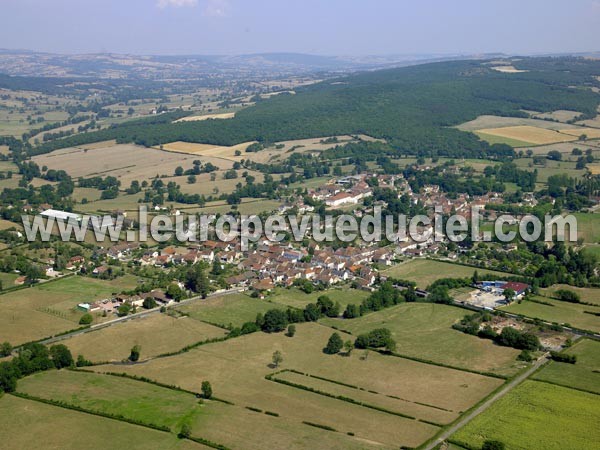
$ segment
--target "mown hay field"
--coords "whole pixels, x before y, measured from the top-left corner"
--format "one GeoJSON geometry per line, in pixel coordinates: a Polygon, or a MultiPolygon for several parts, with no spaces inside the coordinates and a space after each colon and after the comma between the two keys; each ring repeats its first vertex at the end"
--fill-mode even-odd
{"type": "Polygon", "coordinates": [[[295,308],[303,308],[310,303],[315,303],[320,296],[327,296],[334,302],[339,302],[342,308],[349,304],[359,304],[370,295],[367,291],[360,290],[344,287],[342,288],[331,288],[324,291],[317,291],[307,294],[297,288],[283,289],[277,289],[272,296],[269,296],[268,299],[276,303],[295,308]]]}
{"type": "Polygon", "coordinates": [[[207,114],[201,115],[196,115],[186,116],[181,118],[174,121],[174,123],[181,122],[198,121],[202,121],[210,119],[229,119],[235,116],[235,112],[230,112],[228,113],[207,114]]]}
{"type": "Polygon", "coordinates": [[[558,131],[545,129],[527,125],[522,125],[520,126],[512,126],[508,127],[481,129],[476,131],[483,135],[488,135],[517,140],[528,143],[527,145],[541,145],[561,142],[565,142],[577,140],[579,135],[575,136],[562,133],[562,131],[558,131]]]}
{"type": "Polygon", "coordinates": [[[597,395],[534,381],[526,381],[500,399],[487,410],[451,437],[452,441],[466,444],[471,448],[480,448],[485,440],[498,440],[506,444],[506,450],[542,448],[546,450],[581,449],[595,449],[600,439],[600,413],[599,400],[597,395]]]}

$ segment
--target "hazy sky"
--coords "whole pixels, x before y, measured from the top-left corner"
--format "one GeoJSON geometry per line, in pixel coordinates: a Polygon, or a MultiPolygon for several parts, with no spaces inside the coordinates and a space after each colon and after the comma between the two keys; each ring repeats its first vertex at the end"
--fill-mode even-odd
{"type": "Polygon", "coordinates": [[[61,53],[106,52],[160,54],[233,54],[267,52],[298,52],[335,55],[504,52],[513,53],[571,52],[600,50],[600,0],[254,0],[0,0],[0,48],[27,49],[61,53]]]}

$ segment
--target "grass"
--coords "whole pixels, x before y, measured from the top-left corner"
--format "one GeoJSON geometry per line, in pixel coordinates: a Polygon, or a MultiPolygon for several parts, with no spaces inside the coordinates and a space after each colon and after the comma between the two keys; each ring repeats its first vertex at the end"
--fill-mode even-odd
{"type": "Polygon", "coordinates": [[[596,213],[575,213],[574,215],[577,220],[577,224],[578,238],[583,238],[585,243],[600,243],[600,214],[596,213]]]}
{"type": "Polygon", "coordinates": [[[283,306],[243,294],[229,294],[231,295],[222,296],[194,302],[177,308],[180,311],[188,314],[191,318],[215,324],[226,326],[240,326],[246,322],[255,320],[258,313],[264,313],[270,309],[285,309],[283,306]]]}
{"type": "Polygon", "coordinates": [[[480,371],[492,372],[504,375],[514,374],[520,365],[515,362],[518,351],[504,347],[497,346],[488,340],[484,340],[453,330],[450,326],[469,312],[457,307],[427,303],[406,303],[384,310],[366,315],[356,319],[322,319],[321,323],[350,331],[356,335],[378,328],[384,327],[390,329],[397,343],[397,353],[413,357],[422,358],[444,364],[480,371]]]}
{"type": "Polygon", "coordinates": [[[392,267],[383,272],[385,275],[416,282],[419,288],[425,288],[438,279],[451,277],[452,278],[458,278],[471,277],[476,269],[480,276],[487,275],[500,275],[505,276],[509,274],[493,271],[444,262],[422,259],[414,259],[392,267]]]}
{"type": "Polygon", "coordinates": [[[584,311],[592,311],[597,312],[593,306],[580,305],[551,299],[544,297],[534,297],[535,299],[549,303],[554,306],[528,301],[524,301],[520,304],[514,303],[506,307],[501,310],[518,314],[551,322],[556,322],[560,324],[566,324],[580,329],[589,330],[597,332],[600,331],[600,317],[584,313],[584,311]]]}
{"type": "Polygon", "coordinates": [[[153,315],[118,324],[92,332],[79,335],[64,341],[74,355],[83,354],[88,360],[97,361],[120,361],[128,356],[131,348],[135,345],[141,345],[141,360],[147,359],[164,353],[176,351],[188,345],[204,340],[225,336],[224,330],[202,322],[185,317],[174,318],[164,314],[153,314],[153,315]],[[158,335],[160,339],[155,339],[158,335]]]}
{"type": "Polygon", "coordinates": [[[11,292],[0,296],[0,327],[3,339],[8,341],[15,345],[43,338],[79,327],[78,322],[83,313],[75,310],[77,304],[81,302],[88,302],[108,297],[113,293],[117,293],[125,289],[130,289],[136,285],[136,278],[128,276],[111,281],[107,281],[78,276],[72,276],[60,280],[39,284],[33,287],[11,292]]]}
{"type": "Polygon", "coordinates": [[[328,297],[334,302],[339,302],[343,309],[347,304],[359,304],[370,295],[368,292],[345,287],[343,288],[333,288],[322,291],[317,291],[307,294],[297,288],[283,289],[277,289],[274,294],[268,298],[270,301],[295,308],[303,308],[310,303],[315,303],[319,297],[324,295],[328,297]]]}
{"type": "Polygon", "coordinates": [[[548,288],[541,289],[542,293],[547,296],[553,296],[556,291],[564,289],[572,291],[577,293],[580,297],[583,302],[593,303],[600,306],[600,289],[596,288],[582,288],[561,284],[556,284],[548,288]]]}
{"type": "Polygon", "coordinates": [[[175,435],[101,417],[95,416],[8,395],[4,395],[0,400],[0,430],[2,430],[2,447],[7,450],[45,447],[67,450],[76,450],[84,448],[90,450],[106,450],[108,437],[112,448],[121,448],[145,450],[202,450],[208,447],[185,440],[179,440],[175,435]]]}
{"type": "MultiPolygon", "coordinates": [[[[414,411],[414,405],[419,403],[446,409],[456,413],[466,410],[502,383],[497,379],[370,352],[367,359],[361,358],[361,353],[355,351],[350,357],[323,354],[322,350],[332,332],[330,328],[314,323],[297,324],[296,336],[289,338],[282,333],[268,334],[259,332],[222,342],[204,345],[180,355],[155,359],[139,365],[95,366],[95,371],[123,371],[178,385],[188,389],[197,389],[200,380],[210,380],[216,396],[235,403],[237,408],[249,406],[278,413],[279,417],[265,421],[263,414],[245,417],[261,417],[260,437],[255,422],[242,421],[236,409],[229,408],[230,413],[219,418],[211,415],[202,417],[198,434],[235,448],[286,448],[290,446],[304,448],[335,448],[380,446],[397,448],[402,445],[416,447],[434,434],[439,428],[421,422],[396,416],[269,381],[263,378],[274,371],[270,361],[275,350],[281,351],[284,360],[280,368],[291,368],[341,382],[356,385],[383,395],[391,395],[407,400],[399,403],[398,409],[405,405],[405,411],[414,411]],[[305,421],[331,426],[340,432],[324,434],[322,430],[301,425],[305,421]],[[291,442],[301,430],[309,435],[302,441],[291,442]],[[282,430],[286,430],[277,446],[271,439],[282,430]],[[354,437],[346,436],[347,431],[355,433],[354,437]],[[318,442],[327,435],[330,441],[318,442]]],[[[351,337],[341,332],[344,340],[351,337]]]]}
{"type": "Polygon", "coordinates": [[[490,144],[505,144],[509,145],[513,147],[524,147],[536,145],[534,143],[522,140],[491,134],[484,132],[480,131],[476,131],[475,134],[481,139],[488,142],[490,144]]]}
{"type": "Polygon", "coordinates": [[[592,340],[583,339],[565,352],[569,354],[577,355],[577,360],[576,364],[569,364],[552,361],[539,372],[535,374],[534,378],[538,380],[547,381],[570,387],[591,391],[600,394],[600,343],[592,340]]]}
{"type": "Polygon", "coordinates": [[[110,414],[120,414],[125,417],[143,422],[179,429],[184,423],[190,424],[196,416],[207,413],[207,408],[200,405],[194,395],[157,386],[147,383],[124,378],[118,378],[106,375],[64,370],[54,370],[35,374],[19,381],[18,391],[37,397],[65,402],[77,406],[110,414]]]}
{"type": "Polygon", "coordinates": [[[561,387],[533,381],[526,381],[499,400],[488,410],[476,418],[453,436],[451,440],[464,443],[479,449],[486,439],[503,441],[508,450],[517,449],[542,448],[547,450],[596,448],[600,438],[600,429],[597,425],[600,420],[600,410],[597,396],[561,387]]]}
{"type": "Polygon", "coordinates": [[[20,275],[16,273],[8,273],[0,272],[0,285],[3,289],[7,289],[15,286],[14,282],[20,275]]]}
{"type": "Polygon", "coordinates": [[[524,142],[521,146],[538,145],[550,144],[560,142],[564,142],[577,140],[577,137],[560,132],[557,130],[551,130],[528,125],[520,125],[514,126],[497,128],[481,129],[476,133],[483,135],[487,135],[524,142]]]}

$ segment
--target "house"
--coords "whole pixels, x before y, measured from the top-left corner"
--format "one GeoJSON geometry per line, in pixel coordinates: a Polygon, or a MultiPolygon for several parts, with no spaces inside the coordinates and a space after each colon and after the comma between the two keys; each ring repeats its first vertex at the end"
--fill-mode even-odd
{"type": "Polygon", "coordinates": [[[93,269],[92,273],[95,275],[101,275],[105,273],[109,270],[109,267],[105,265],[101,265],[103,266],[99,266],[93,269]]]}
{"type": "Polygon", "coordinates": [[[337,194],[330,197],[325,200],[326,206],[332,207],[336,207],[353,204],[357,204],[359,199],[354,195],[344,192],[337,194]]]}
{"type": "Polygon", "coordinates": [[[70,258],[66,266],[67,271],[68,270],[74,270],[76,269],[85,263],[85,259],[84,257],[79,255],[80,256],[74,256],[70,258]]]}

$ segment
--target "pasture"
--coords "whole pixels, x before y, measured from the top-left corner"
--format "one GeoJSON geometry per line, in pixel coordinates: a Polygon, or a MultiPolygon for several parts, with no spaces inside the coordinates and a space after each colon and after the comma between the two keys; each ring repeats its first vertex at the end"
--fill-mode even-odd
{"type": "Polygon", "coordinates": [[[452,436],[451,441],[465,444],[472,448],[480,448],[485,440],[498,440],[505,443],[507,450],[519,449],[542,448],[547,450],[578,449],[595,448],[600,439],[600,429],[597,425],[600,421],[599,399],[596,395],[534,381],[526,381],[495,403],[490,408],[452,436]]]}
{"type": "Polygon", "coordinates": [[[6,340],[16,345],[40,339],[79,327],[78,322],[83,313],[75,310],[77,303],[86,302],[102,299],[126,289],[132,289],[136,284],[136,278],[128,276],[110,281],[106,281],[78,276],[71,276],[56,281],[41,283],[32,287],[0,295],[0,326],[2,341],[6,340]]]}
{"type": "Polygon", "coordinates": [[[546,381],[568,387],[594,392],[600,395],[600,343],[589,339],[582,339],[565,352],[568,354],[577,356],[577,362],[573,364],[552,361],[541,370],[534,375],[534,379],[546,381]]]}
{"type": "Polygon", "coordinates": [[[85,448],[91,450],[104,450],[107,445],[107,433],[110,434],[111,448],[121,448],[145,450],[203,450],[208,447],[186,440],[179,440],[175,435],[143,427],[45,404],[8,395],[0,397],[0,432],[2,436],[2,447],[8,450],[14,450],[39,447],[42,440],[45,447],[69,450],[75,450],[85,448]]]}
{"type": "Polygon", "coordinates": [[[530,128],[546,129],[550,130],[573,129],[577,129],[581,128],[574,125],[566,125],[566,124],[532,118],[507,117],[490,115],[482,115],[471,121],[462,124],[456,127],[464,131],[469,131],[473,132],[478,131],[483,131],[487,129],[495,129],[519,127],[526,126],[530,128]]]}
{"type": "Polygon", "coordinates": [[[141,345],[141,361],[164,353],[177,351],[186,346],[201,341],[226,336],[225,330],[187,317],[174,318],[166,314],[154,314],[149,316],[116,324],[109,327],[76,336],[61,342],[69,347],[73,355],[83,354],[86,359],[96,362],[101,361],[119,361],[127,358],[133,345],[141,345]]]}
{"type": "Polygon", "coordinates": [[[489,276],[500,275],[505,276],[508,274],[495,271],[471,267],[450,263],[425,259],[414,259],[399,264],[383,271],[384,275],[416,282],[418,287],[424,289],[437,279],[446,278],[462,278],[471,277],[476,270],[480,276],[489,276]]]}
{"type": "Polygon", "coordinates": [[[542,288],[541,291],[542,294],[550,297],[554,296],[556,291],[559,290],[564,289],[576,292],[580,297],[582,302],[592,303],[596,304],[600,306],[600,288],[582,288],[561,284],[556,284],[548,288],[542,288]]]}
{"type": "Polygon", "coordinates": [[[470,311],[456,307],[429,303],[405,303],[354,319],[321,319],[320,323],[352,332],[354,336],[381,327],[390,329],[397,343],[396,353],[412,357],[421,358],[439,363],[472,370],[495,373],[499,375],[512,375],[523,365],[516,361],[517,350],[498,346],[489,341],[465,334],[450,327],[470,311]]]}
{"type": "Polygon", "coordinates": [[[571,303],[555,300],[545,297],[534,297],[534,299],[548,303],[549,305],[539,303],[531,301],[524,301],[521,303],[514,303],[501,309],[505,311],[523,315],[528,317],[541,319],[550,322],[555,322],[561,324],[566,324],[580,329],[589,330],[596,332],[600,332],[600,317],[586,313],[583,311],[598,312],[598,308],[591,306],[571,303]]]}
{"type": "MultiPolygon", "coordinates": [[[[154,359],[143,364],[120,366],[107,365],[94,367],[95,371],[123,371],[178,385],[187,389],[197,390],[200,380],[210,380],[216,396],[232,402],[237,406],[248,406],[278,413],[279,417],[265,424],[261,431],[263,436],[271,436],[272,428],[300,430],[306,426],[301,423],[306,421],[333,427],[340,432],[329,435],[339,443],[335,447],[381,445],[385,447],[397,447],[401,445],[415,447],[434,434],[439,428],[422,422],[382,412],[267,380],[265,376],[274,372],[270,357],[276,349],[281,351],[284,360],[280,367],[284,369],[293,369],[339,382],[359,386],[364,389],[403,399],[395,405],[398,412],[416,411],[416,405],[424,406],[419,413],[420,417],[440,418],[439,408],[455,415],[467,409],[502,383],[502,380],[371,352],[366,359],[356,350],[351,356],[327,355],[321,352],[333,330],[317,323],[298,324],[296,336],[290,338],[282,333],[268,334],[259,332],[222,342],[204,345],[177,356],[154,359]],[[345,436],[346,431],[354,433],[354,437],[345,436]]],[[[232,447],[257,448],[252,422],[238,423],[233,412],[219,419],[210,415],[201,417],[208,428],[199,427],[198,434],[232,447]],[[239,428],[234,434],[223,433],[223,427],[229,430],[233,422],[239,428]]],[[[294,444],[301,447],[310,447],[311,441],[294,444]]],[[[287,447],[289,436],[277,445],[287,447]]],[[[350,335],[342,334],[343,339],[350,339],[350,335]]]]}
{"type": "Polygon", "coordinates": [[[177,310],[189,315],[190,318],[206,322],[223,326],[240,326],[246,322],[255,320],[258,313],[265,313],[267,310],[276,308],[285,309],[283,306],[256,298],[252,298],[246,294],[240,293],[238,294],[230,294],[196,301],[176,308],[177,310]]]}
{"type": "Polygon", "coordinates": [[[303,308],[310,303],[315,303],[320,296],[324,295],[330,298],[334,303],[339,302],[343,309],[347,304],[359,304],[370,295],[368,292],[360,290],[343,287],[342,288],[336,287],[328,289],[324,291],[318,291],[307,294],[296,288],[293,287],[289,289],[277,289],[274,294],[268,297],[269,301],[273,302],[294,308],[303,308]]]}
{"type": "Polygon", "coordinates": [[[574,215],[577,220],[578,238],[583,238],[585,243],[600,243],[600,213],[575,213],[574,215]]]}

